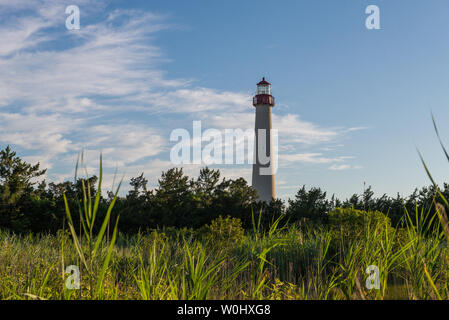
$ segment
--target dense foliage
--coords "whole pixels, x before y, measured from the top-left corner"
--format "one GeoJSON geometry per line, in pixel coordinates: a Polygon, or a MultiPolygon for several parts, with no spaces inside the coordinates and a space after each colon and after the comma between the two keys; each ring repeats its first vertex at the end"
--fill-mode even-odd
{"type": "MultiPolygon", "coordinates": [[[[220,171],[207,168],[201,169],[198,179],[190,179],[178,168],[163,172],[155,190],[148,190],[144,174],[131,179],[131,189],[125,197],[117,197],[121,182],[114,193],[109,192],[107,198],[102,197],[102,161],[101,157],[99,176],[56,184],[36,181],[46,172],[40,166],[27,164],[8,147],[0,152],[0,299],[282,299],[449,299],[449,220],[446,212],[449,207],[449,184],[439,189],[421,156],[422,163],[432,183],[432,187],[416,190],[408,197],[375,197],[370,187],[360,195],[356,194],[344,201],[331,197],[318,188],[301,188],[287,206],[280,198],[267,203],[257,201],[257,194],[244,179],[220,179],[220,171]],[[79,282],[75,288],[67,284],[74,279],[68,276],[73,269],[78,270],[79,282]]],[[[449,155],[440,140],[444,152],[449,162],[449,155]]]]}
{"type": "MultiPolygon", "coordinates": [[[[449,233],[440,232],[438,228],[429,228],[421,224],[406,223],[404,230],[389,227],[389,219],[379,212],[370,212],[353,209],[331,211],[329,226],[294,226],[281,227],[275,222],[265,231],[258,228],[258,216],[252,229],[244,231],[238,218],[219,217],[203,228],[187,229],[165,228],[132,235],[119,234],[114,245],[103,238],[96,254],[90,255],[92,248],[85,239],[80,248],[67,232],[60,231],[55,235],[18,235],[0,230],[0,299],[371,299],[449,299],[449,254],[447,242],[449,233]],[[64,284],[71,283],[66,268],[71,265],[79,266],[81,273],[79,289],[69,288],[64,284]],[[371,290],[365,286],[369,273],[366,266],[376,266],[379,271],[379,287],[371,290]],[[80,259],[81,253],[87,260],[86,266],[80,259]],[[108,262],[107,268],[102,267],[106,258],[108,262]]],[[[425,221],[427,213],[416,211],[409,214],[407,221],[425,221]]]]}
{"type": "Polygon", "coordinates": [[[446,210],[449,204],[443,192],[435,186],[402,200],[401,215],[386,215],[375,208],[382,208],[389,214],[400,200],[387,197],[374,198],[371,188],[342,202],[316,188],[307,191],[303,186],[287,206],[279,199],[266,203],[258,202],[256,192],[242,179],[233,180],[221,179],[219,171],[203,168],[198,179],[191,179],[175,168],[163,173],[156,190],[148,190],[145,175],[131,179],[131,189],[125,197],[117,198],[120,186],[106,198],[101,197],[103,175],[101,157],[99,176],[58,184],[41,182],[36,186],[35,180],[46,172],[23,161],[8,148],[2,152],[1,172],[2,228],[10,230],[0,230],[0,299],[296,299],[445,299],[449,298],[449,254],[448,250],[449,226],[446,210]],[[80,288],[67,287],[67,267],[81,270],[80,288]],[[362,284],[370,273],[371,267],[378,271],[376,290],[362,284]],[[41,231],[50,231],[57,235],[46,234],[41,231]]]}
{"type": "MultiPolygon", "coordinates": [[[[197,229],[208,224],[220,216],[240,219],[244,229],[251,228],[252,213],[262,210],[261,225],[265,228],[280,216],[286,217],[282,220],[291,223],[309,222],[318,225],[325,225],[329,223],[329,213],[339,207],[370,211],[378,211],[387,214],[393,226],[398,226],[404,222],[404,207],[410,211],[431,206],[436,192],[434,186],[417,189],[407,197],[400,196],[392,197],[385,195],[376,198],[370,186],[361,194],[356,194],[343,201],[328,195],[318,187],[307,190],[303,185],[293,198],[286,203],[279,198],[268,203],[257,202],[257,193],[243,178],[235,179],[222,178],[219,171],[205,167],[195,179],[185,175],[182,168],[174,168],[162,173],[158,181],[158,187],[153,190],[147,188],[148,180],[143,174],[130,180],[131,188],[127,195],[117,199],[111,219],[115,220],[116,216],[120,215],[119,232],[132,234],[149,229],[168,227],[197,229]]],[[[49,232],[54,234],[66,224],[63,194],[67,197],[75,225],[79,225],[79,213],[78,206],[83,196],[81,178],[75,182],[47,183],[43,181],[37,183],[45,172],[38,164],[29,164],[22,160],[8,146],[0,152],[0,227],[17,233],[40,232],[49,232]]],[[[101,197],[99,205],[99,218],[103,218],[112,199],[110,192],[107,197],[101,197]]],[[[95,194],[95,189],[98,178],[94,176],[83,182],[90,188],[91,194],[95,194]]],[[[449,185],[445,184],[442,190],[444,195],[449,196],[449,185]]]]}

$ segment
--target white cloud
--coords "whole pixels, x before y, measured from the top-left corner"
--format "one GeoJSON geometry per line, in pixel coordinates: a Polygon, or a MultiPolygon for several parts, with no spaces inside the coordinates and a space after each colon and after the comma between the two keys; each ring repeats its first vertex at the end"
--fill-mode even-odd
{"type": "Polygon", "coordinates": [[[279,134],[285,137],[286,141],[311,145],[330,141],[336,138],[342,134],[341,130],[334,128],[322,128],[310,122],[304,121],[297,115],[291,114],[283,116],[273,115],[273,128],[277,128],[279,130],[279,134]]]}
{"type": "Polygon", "coordinates": [[[351,166],[347,164],[343,164],[339,165],[335,164],[333,165],[328,169],[333,170],[334,170],[338,171],[350,169],[351,167],[351,166]]]}
{"type": "MultiPolygon", "coordinates": [[[[113,114],[124,111],[117,104],[125,105],[137,100],[144,94],[161,87],[170,88],[183,85],[184,81],[163,79],[163,72],[154,67],[160,56],[159,50],[148,42],[148,36],[166,27],[155,14],[128,11],[124,12],[115,11],[109,15],[106,21],[84,26],[79,32],[69,32],[64,28],[65,6],[59,1],[41,1],[25,8],[35,12],[0,24],[0,31],[7,39],[6,44],[0,48],[0,106],[1,114],[0,142],[13,144],[34,152],[28,159],[40,159],[49,167],[68,158],[64,154],[78,152],[83,148],[99,151],[103,149],[107,165],[115,164],[122,166],[163,152],[164,139],[145,122],[137,120],[124,123],[123,119],[113,114]],[[69,41],[61,50],[36,49],[37,45],[50,41],[69,41]],[[61,24],[60,32],[44,33],[43,29],[54,26],[61,24]],[[113,99],[112,103],[103,99],[113,99]]],[[[0,2],[0,15],[4,16],[7,11],[24,9],[21,2],[15,4],[0,2]]],[[[82,14],[87,12],[82,7],[82,14]]]]}
{"type": "MultiPolygon", "coordinates": [[[[168,149],[170,122],[159,123],[153,120],[152,115],[176,115],[186,123],[192,120],[203,120],[203,129],[212,128],[222,129],[231,128],[249,129],[254,127],[254,110],[249,92],[233,92],[195,86],[193,79],[170,79],[159,63],[169,61],[152,40],[160,31],[171,27],[165,17],[147,12],[128,10],[114,10],[105,19],[89,24],[84,24],[92,12],[97,12],[106,8],[107,1],[78,0],[82,17],[80,31],[65,30],[65,7],[72,1],[46,0],[27,1],[23,0],[0,0],[0,32],[4,41],[0,50],[0,143],[19,146],[31,152],[25,159],[33,162],[40,161],[45,167],[56,169],[49,175],[55,179],[64,179],[72,175],[76,154],[85,149],[88,171],[97,171],[99,152],[103,151],[105,167],[110,170],[117,167],[129,177],[136,176],[142,172],[148,177],[159,177],[161,172],[174,166],[168,161],[161,160],[168,149]]],[[[327,164],[344,162],[346,157],[330,157],[320,153],[293,154],[299,146],[312,146],[336,141],[344,134],[361,128],[325,128],[304,120],[295,114],[273,115],[273,126],[279,130],[280,150],[290,152],[280,156],[287,163],[297,162],[327,164]]],[[[251,167],[220,169],[226,177],[244,177],[250,182],[251,167]]],[[[193,176],[198,174],[201,165],[185,166],[186,173],[193,176]]],[[[112,178],[108,176],[107,181],[112,183],[112,178]]]]}
{"type": "Polygon", "coordinates": [[[342,162],[352,157],[343,156],[332,158],[323,156],[323,154],[321,153],[301,153],[297,154],[280,154],[280,161],[282,164],[282,161],[289,163],[290,162],[300,162],[304,163],[323,164],[335,162],[342,162]]]}
{"type": "Polygon", "coordinates": [[[335,171],[339,171],[353,169],[360,169],[363,168],[359,165],[352,165],[346,162],[350,160],[355,158],[352,156],[342,156],[332,157],[326,156],[322,153],[308,153],[286,154],[281,153],[279,157],[280,158],[279,162],[281,167],[288,167],[295,163],[316,164],[333,164],[327,169],[335,171]]]}
{"type": "Polygon", "coordinates": [[[76,119],[69,119],[59,114],[42,115],[13,113],[0,113],[0,121],[2,125],[0,128],[0,142],[7,143],[12,143],[21,147],[32,150],[43,151],[42,155],[52,156],[61,153],[69,151],[73,147],[72,143],[69,139],[65,138],[65,134],[69,133],[73,128],[82,123],[82,120],[76,119]]]}
{"type": "Polygon", "coordinates": [[[151,97],[154,104],[157,107],[161,110],[177,113],[189,113],[209,111],[219,112],[232,110],[234,114],[244,110],[250,106],[250,96],[240,93],[229,92],[225,91],[221,92],[220,91],[207,88],[193,88],[191,89],[181,89],[166,93],[156,93],[151,97]]]}
{"type": "Polygon", "coordinates": [[[104,159],[108,159],[105,163],[106,166],[112,166],[116,165],[121,167],[145,158],[157,155],[163,151],[166,143],[164,138],[154,130],[141,125],[99,125],[88,129],[87,136],[92,139],[86,142],[86,148],[93,150],[103,150],[104,159]]]}
{"type": "Polygon", "coordinates": [[[354,166],[347,164],[343,164],[337,165],[339,164],[335,164],[328,168],[331,170],[338,171],[353,169],[361,169],[362,167],[358,165],[354,165],[354,166]]]}
{"type": "MultiPolygon", "coordinates": [[[[302,120],[299,116],[294,114],[278,115],[274,113],[273,116],[273,129],[278,129],[281,144],[298,143],[309,145],[318,144],[328,142],[342,136],[345,130],[340,128],[322,128],[310,122],[302,120]]],[[[253,128],[255,119],[254,110],[250,109],[253,112],[227,112],[203,116],[206,123],[212,127],[221,128],[253,128]]],[[[249,104],[245,107],[249,109],[249,104]]]]}

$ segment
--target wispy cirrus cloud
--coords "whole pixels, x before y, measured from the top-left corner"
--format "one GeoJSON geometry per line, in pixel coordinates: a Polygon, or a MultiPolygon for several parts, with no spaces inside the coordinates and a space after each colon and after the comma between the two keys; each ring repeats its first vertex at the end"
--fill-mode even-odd
{"type": "MultiPolygon", "coordinates": [[[[251,104],[251,96],[245,94],[226,91],[221,91],[208,88],[190,88],[186,89],[181,89],[166,93],[155,93],[150,97],[159,111],[175,113],[186,113],[193,114],[196,112],[202,112],[213,111],[214,114],[219,114],[224,111],[233,110],[232,114],[241,115],[240,112],[248,108],[251,104]]],[[[204,115],[206,119],[211,115],[207,113],[204,115]]],[[[220,115],[218,115],[216,119],[219,119],[220,115]]]]}
{"type": "MultiPolygon", "coordinates": [[[[343,162],[355,158],[352,156],[329,156],[322,153],[313,152],[297,153],[297,149],[302,148],[314,148],[331,143],[334,143],[343,137],[349,132],[366,129],[364,127],[350,128],[335,127],[333,128],[323,128],[311,122],[302,120],[298,115],[292,114],[285,115],[273,115],[273,124],[274,129],[278,130],[279,146],[279,165],[282,167],[288,166],[294,163],[323,164],[338,162],[343,162]]],[[[254,113],[249,112],[231,113],[219,113],[210,115],[206,114],[202,116],[205,120],[205,122],[216,128],[233,128],[252,129],[254,126],[254,113]]],[[[336,148],[323,147],[320,149],[328,152],[335,151],[336,148]]],[[[340,144],[334,144],[334,146],[343,146],[340,144]]],[[[246,141],[240,141],[243,145],[246,141]]]]}
{"type": "Polygon", "coordinates": [[[334,164],[330,167],[329,168],[330,170],[339,171],[347,170],[352,169],[359,169],[363,168],[359,165],[340,164],[339,164],[334,164]]]}
{"type": "Polygon", "coordinates": [[[45,153],[52,156],[69,151],[73,146],[71,141],[64,136],[70,133],[77,125],[81,125],[84,120],[66,118],[60,114],[39,115],[35,114],[9,113],[0,113],[0,122],[3,124],[0,127],[0,141],[5,141],[13,143],[26,149],[35,150],[45,150],[45,153]]]}
{"type": "MultiPolygon", "coordinates": [[[[0,49],[0,119],[0,143],[16,145],[26,151],[26,160],[38,161],[48,168],[58,167],[59,172],[53,172],[53,177],[64,175],[72,170],[74,156],[82,150],[103,151],[106,160],[103,165],[124,167],[137,161],[157,155],[164,151],[165,137],[148,123],[132,117],[124,119],[116,114],[123,113],[123,105],[133,106],[133,102],[143,94],[161,88],[179,88],[186,81],[165,79],[164,72],[156,67],[161,55],[159,49],[151,44],[149,37],[166,27],[159,16],[133,11],[114,11],[96,23],[83,26],[79,32],[65,30],[65,1],[37,1],[25,6],[23,2],[2,2],[0,4],[0,16],[4,18],[0,25],[0,32],[7,41],[0,49]],[[14,12],[19,18],[5,18],[10,12],[14,12]]],[[[90,13],[87,9],[81,11],[84,17],[90,13]]],[[[80,4],[92,4],[92,1],[79,1],[80,4]]],[[[106,1],[99,1],[95,6],[102,5],[106,1]]]]}
{"type": "Polygon", "coordinates": [[[346,156],[342,156],[333,158],[331,157],[326,157],[321,153],[299,153],[297,154],[281,154],[280,156],[280,160],[283,161],[287,163],[296,162],[308,163],[319,164],[324,164],[336,162],[343,162],[346,160],[351,159],[354,157],[346,156]]]}
{"type": "MultiPolygon", "coordinates": [[[[154,165],[165,169],[169,167],[166,160],[150,159],[157,156],[166,157],[168,133],[160,131],[160,123],[153,123],[150,116],[146,119],[141,115],[158,113],[167,114],[186,113],[198,111],[223,110],[231,104],[236,108],[242,110],[249,100],[249,95],[191,86],[191,79],[170,79],[160,67],[161,62],[167,61],[158,47],[153,45],[152,39],[159,32],[170,27],[163,16],[135,10],[115,10],[93,23],[84,25],[77,31],[65,30],[65,1],[42,0],[28,5],[24,2],[0,2],[0,16],[4,17],[13,12],[21,18],[1,20],[0,31],[8,41],[0,50],[0,120],[2,124],[0,131],[0,143],[17,145],[28,152],[26,158],[33,161],[38,159],[49,168],[66,166],[71,173],[70,164],[82,149],[90,160],[86,165],[91,169],[95,168],[93,152],[103,152],[105,158],[104,165],[111,168],[116,166],[136,171],[154,165]]],[[[79,1],[84,22],[89,16],[93,1],[79,1]]],[[[66,172],[54,172],[53,177],[67,176],[66,172]]],[[[107,0],[94,3],[103,7],[107,0]]]]}
{"type": "MultiPolygon", "coordinates": [[[[46,0],[27,1],[23,0],[0,0],[0,33],[4,39],[0,50],[0,143],[17,145],[26,151],[26,160],[39,161],[52,170],[51,177],[57,179],[70,176],[76,155],[84,149],[89,160],[87,165],[91,170],[96,167],[99,151],[104,153],[104,165],[111,169],[117,166],[131,176],[144,172],[153,175],[173,166],[168,160],[169,141],[170,121],[161,124],[165,116],[177,116],[190,129],[192,120],[202,120],[204,128],[254,128],[254,117],[250,94],[196,86],[193,79],[171,78],[161,65],[170,60],[153,41],[162,31],[172,27],[166,16],[135,10],[105,10],[109,1],[78,0],[82,17],[81,30],[71,31],[65,29],[65,8],[72,1],[46,0]],[[155,113],[161,118],[154,120],[155,113]]],[[[347,132],[361,128],[326,128],[304,120],[296,114],[274,115],[273,122],[279,131],[281,148],[291,154],[282,154],[281,159],[287,163],[297,162],[321,164],[343,163],[345,157],[334,157],[310,152],[300,155],[296,150],[298,146],[315,146],[337,140],[347,132]]],[[[250,177],[250,168],[222,168],[224,175],[250,177]]],[[[193,165],[185,169],[190,173],[197,172],[201,166],[193,165]]]]}

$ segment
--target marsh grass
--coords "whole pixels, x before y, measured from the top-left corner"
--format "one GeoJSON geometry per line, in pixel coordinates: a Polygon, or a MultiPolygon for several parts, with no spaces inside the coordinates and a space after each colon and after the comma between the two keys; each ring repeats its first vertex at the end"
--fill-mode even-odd
{"type": "MultiPolygon", "coordinates": [[[[353,240],[345,240],[326,230],[305,230],[294,226],[274,232],[270,235],[247,233],[242,243],[228,251],[212,249],[200,240],[193,238],[180,242],[164,234],[161,230],[129,237],[117,234],[120,244],[114,246],[110,254],[110,260],[104,277],[95,273],[89,275],[86,266],[82,267],[81,290],[71,290],[70,295],[64,284],[62,259],[66,265],[80,263],[78,251],[70,236],[62,232],[55,236],[44,235],[22,236],[0,231],[0,299],[216,299],[430,299],[447,298],[449,261],[447,245],[439,235],[423,235],[420,225],[407,226],[401,234],[386,235],[381,226],[379,232],[353,240]],[[378,265],[381,272],[381,290],[368,290],[365,286],[365,268],[370,264],[378,265]],[[90,292],[90,283],[96,284],[101,281],[103,290],[96,296],[96,287],[90,292]],[[61,254],[61,243],[64,243],[63,260],[61,254]],[[342,248],[337,251],[332,250],[334,246],[342,248]]],[[[93,257],[87,265],[93,270],[102,270],[109,247],[104,243],[104,252],[93,257]]],[[[84,240],[81,251],[89,250],[89,244],[84,240]]]]}
{"type": "MultiPolygon", "coordinates": [[[[253,228],[228,242],[223,235],[230,232],[218,233],[214,230],[232,220],[222,219],[204,230],[211,233],[204,235],[192,230],[158,229],[126,237],[117,231],[118,217],[115,223],[111,240],[106,237],[109,222],[120,184],[102,221],[97,222],[102,180],[102,160],[100,156],[100,174],[96,194],[92,196],[88,178],[82,180],[82,196],[77,200],[81,227],[77,233],[65,195],[68,230],[62,229],[55,235],[17,235],[0,229],[0,299],[196,299],[292,299],[296,300],[317,299],[449,299],[449,226],[446,211],[449,204],[435,183],[421,155],[425,170],[438,191],[432,207],[417,209],[413,213],[406,210],[402,228],[391,228],[388,217],[376,212],[363,214],[363,225],[356,226],[340,223],[333,227],[320,227],[303,224],[281,224],[281,218],[272,222],[268,229],[261,229],[261,212],[256,216],[252,214],[253,228]],[[65,268],[69,265],[77,265],[81,271],[81,288],[77,290],[65,288],[65,268]],[[367,278],[366,268],[372,265],[379,267],[380,288],[370,290],[364,285],[367,278]],[[214,243],[214,234],[220,234],[219,243],[214,243]],[[93,226],[101,223],[98,233],[93,226]]],[[[449,156],[441,143],[448,162],[449,156]]],[[[232,229],[239,226],[231,221],[232,229]]]]}
{"type": "MultiPolygon", "coordinates": [[[[68,222],[69,229],[73,240],[73,244],[78,254],[81,263],[87,274],[89,294],[91,299],[102,299],[104,294],[105,280],[117,236],[117,231],[119,216],[117,217],[111,240],[106,244],[107,248],[104,251],[105,245],[105,233],[109,224],[111,213],[117,198],[121,183],[119,183],[113,198],[108,208],[100,229],[97,235],[94,235],[94,227],[98,211],[101,196],[103,172],[102,163],[102,157],[100,154],[100,165],[98,185],[96,194],[92,196],[89,177],[86,168],[85,173],[86,177],[81,179],[82,189],[82,200],[77,200],[78,207],[81,226],[82,231],[77,235],[65,193],[63,195],[68,222]],[[83,236],[86,240],[87,246],[82,245],[83,236]],[[98,269],[98,261],[101,261],[101,267],[98,269]]],[[[79,161],[77,161],[75,173],[75,184],[77,179],[79,161]]],[[[83,154],[81,154],[81,165],[83,165],[83,154]]]]}

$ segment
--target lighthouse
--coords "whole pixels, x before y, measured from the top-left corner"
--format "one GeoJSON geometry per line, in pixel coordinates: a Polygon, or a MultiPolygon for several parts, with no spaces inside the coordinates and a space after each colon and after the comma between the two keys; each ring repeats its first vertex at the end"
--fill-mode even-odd
{"type": "Polygon", "coordinates": [[[255,160],[253,164],[252,179],[252,185],[258,192],[259,200],[270,202],[272,198],[276,198],[275,191],[274,159],[273,155],[272,126],[272,109],[275,105],[274,98],[271,94],[271,84],[263,78],[257,85],[257,90],[256,94],[253,98],[253,105],[256,109],[255,120],[255,160]]]}

